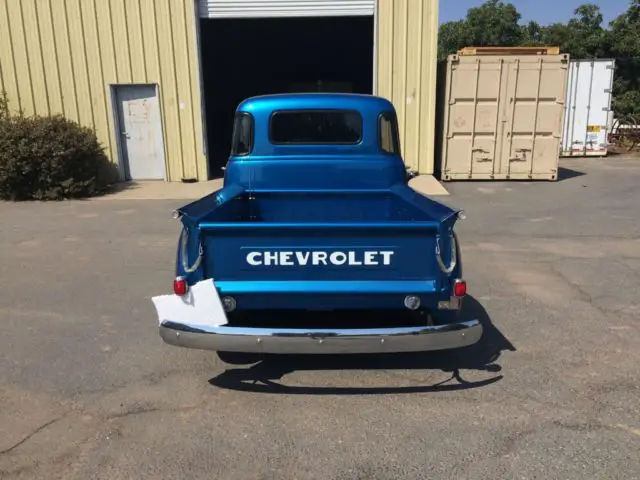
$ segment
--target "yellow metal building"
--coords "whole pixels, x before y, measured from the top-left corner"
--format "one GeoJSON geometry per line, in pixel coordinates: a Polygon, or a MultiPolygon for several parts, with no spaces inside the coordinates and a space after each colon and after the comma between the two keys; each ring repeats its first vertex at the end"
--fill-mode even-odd
{"type": "MultiPolygon", "coordinates": [[[[437,0],[275,0],[215,0],[2,0],[0,8],[0,89],[7,92],[12,110],[22,109],[26,114],[61,114],[94,128],[113,162],[120,165],[123,179],[163,179],[169,181],[205,180],[220,176],[220,170],[210,157],[217,141],[210,125],[231,123],[228,113],[215,113],[215,100],[205,101],[205,92],[212,84],[205,75],[225,77],[230,70],[203,66],[208,46],[205,32],[233,19],[272,20],[277,17],[296,19],[311,28],[313,18],[359,17],[371,19],[371,92],[391,99],[398,110],[403,154],[406,164],[424,174],[433,174],[434,161],[435,96],[438,14],[437,0]],[[142,144],[129,145],[129,127],[148,137],[142,144]],[[130,163],[161,160],[153,172],[130,163]]],[[[253,22],[217,42],[217,48],[233,51],[236,34],[247,38],[257,27],[253,22]]],[[[234,58],[241,61],[245,50],[234,53],[234,58]]],[[[282,34],[282,23],[272,27],[282,34]]],[[[357,58],[358,52],[347,53],[352,58],[357,58]]],[[[353,42],[344,41],[345,49],[353,42]]]]}

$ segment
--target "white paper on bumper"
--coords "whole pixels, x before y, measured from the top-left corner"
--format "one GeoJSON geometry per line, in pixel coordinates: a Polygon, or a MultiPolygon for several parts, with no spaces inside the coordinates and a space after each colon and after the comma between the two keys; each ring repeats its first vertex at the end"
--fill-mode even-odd
{"type": "Polygon", "coordinates": [[[157,312],[159,324],[168,321],[192,326],[217,327],[228,323],[218,292],[213,281],[209,279],[193,284],[185,296],[179,296],[174,294],[151,297],[157,312]]]}

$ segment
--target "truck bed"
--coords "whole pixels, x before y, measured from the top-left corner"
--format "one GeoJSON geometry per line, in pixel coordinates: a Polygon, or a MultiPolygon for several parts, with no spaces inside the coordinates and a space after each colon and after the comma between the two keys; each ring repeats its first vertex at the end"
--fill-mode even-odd
{"type": "Polygon", "coordinates": [[[228,222],[294,223],[298,224],[313,223],[352,223],[432,221],[429,215],[390,192],[370,192],[366,193],[354,192],[321,192],[317,193],[303,192],[245,192],[221,208],[213,211],[201,219],[201,223],[228,222]]]}
{"type": "Polygon", "coordinates": [[[387,190],[325,191],[254,191],[250,192],[237,188],[222,190],[184,207],[180,211],[183,216],[195,224],[212,226],[217,223],[251,223],[254,228],[256,223],[287,224],[355,224],[388,222],[392,223],[421,222],[437,225],[456,212],[447,207],[416,194],[412,190],[399,187],[387,190]]]}
{"type": "MultiPolygon", "coordinates": [[[[189,277],[195,281],[213,277],[221,294],[234,296],[242,309],[307,308],[356,309],[360,303],[368,308],[390,308],[401,303],[407,294],[438,296],[445,285],[435,255],[436,237],[441,236],[442,259],[450,263],[448,235],[442,235],[455,220],[457,212],[412,191],[401,188],[381,191],[267,191],[247,192],[242,189],[221,191],[181,209],[182,221],[190,231],[190,241],[202,243],[204,256],[201,268],[189,277]]],[[[198,251],[194,242],[189,251],[198,251]]]]}

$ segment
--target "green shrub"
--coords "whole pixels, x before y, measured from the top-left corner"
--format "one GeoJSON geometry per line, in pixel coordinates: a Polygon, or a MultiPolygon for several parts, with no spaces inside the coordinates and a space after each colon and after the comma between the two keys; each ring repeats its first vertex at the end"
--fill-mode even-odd
{"type": "Polygon", "coordinates": [[[0,200],[56,200],[94,196],[105,192],[116,180],[115,170],[97,139],[93,131],[61,116],[37,116],[9,115],[5,100],[4,108],[0,104],[0,200]]]}
{"type": "Polygon", "coordinates": [[[0,120],[2,120],[8,117],[9,116],[8,97],[5,91],[0,91],[0,120]]]}

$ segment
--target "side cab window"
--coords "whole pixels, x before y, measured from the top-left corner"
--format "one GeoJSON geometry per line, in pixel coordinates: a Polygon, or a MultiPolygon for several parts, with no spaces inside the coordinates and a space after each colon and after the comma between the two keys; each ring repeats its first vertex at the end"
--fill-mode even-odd
{"type": "Polygon", "coordinates": [[[235,117],[234,122],[233,134],[231,150],[231,156],[242,156],[250,154],[253,148],[254,138],[254,124],[253,117],[250,113],[244,112],[238,112],[235,117]]]}
{"type": "Polygon", "coordinates": [[[399,136],[396,116],[391,112],[383,112],[379,118],[379,144],[382,151],[388,154],[401,156],[398,134],[399,136]]]}

